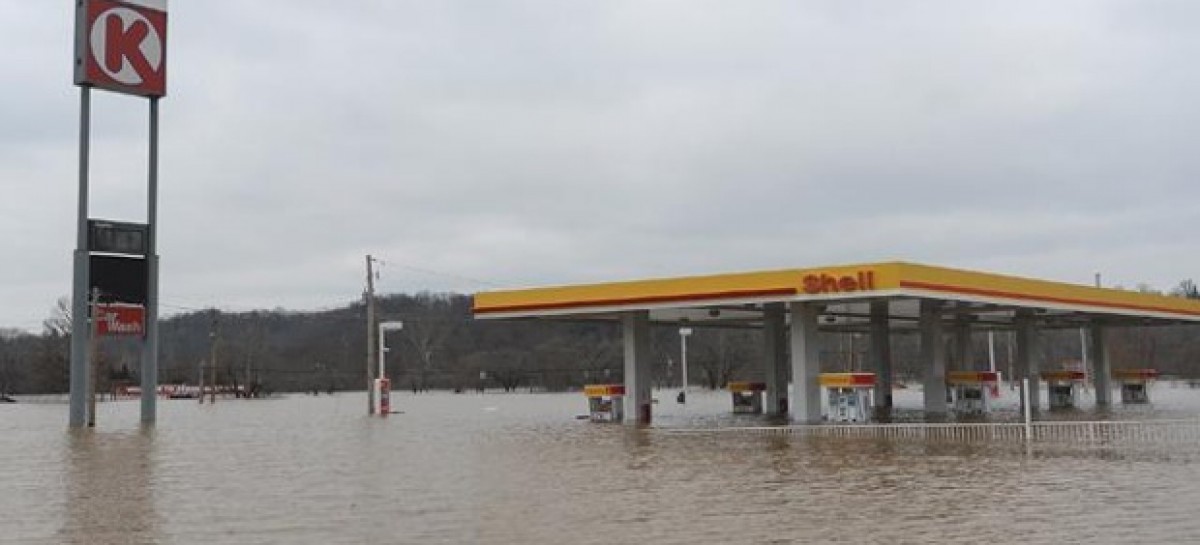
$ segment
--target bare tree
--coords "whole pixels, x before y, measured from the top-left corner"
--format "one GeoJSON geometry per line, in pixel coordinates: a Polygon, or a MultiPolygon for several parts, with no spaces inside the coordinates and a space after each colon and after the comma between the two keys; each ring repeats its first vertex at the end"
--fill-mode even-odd
{"type": "Polygon", "coordinates": [[[402,333],[419,365],[420,389],[428,389],[430,375],[434,369],[437,358],[449,356],[445,349],[447,340],[453,335],[458,327],[459,322],[453,315],[453,302],[450,296],[424,293],[415,298],[425,314],[421,318],[405,320],[402,333]]]}
{"type": "Polygon", "coordinates": [[[757,356],[759,347],[746,332],[740,331],[719,330],[714,333],[694,335],[693,345],[696,346],[694,364],[700,369],[702,379],[709,390],[723,387],[750,361],[757,356]]]}
{"type": "Polygon", "coordinates": [[[17,356],[8,347],[4,347],[4,350],[0,354],[0,397],[5,396],[14,390],[14,384],[17,378],[17,356]]]}
{"type": "Polygon", "coordinates": [[[50,317],[43,321],[43,331],[35,358],[35,369],[34,376],[36,391],[61,393],[67,391],[69,375],[69,356],[71,325],[71,307],[69,298],[62,297],[57,300],[50,317]]]}
{"type": "Polygon", "coordinates": [[[43,321],[43,328],[45,333],[51,336],[69,337],[71,332],[72,324],[72,314],[71,301],[66,297],[60,297],[51,312],[51,316],[43,321]]]}
{"type": "Polygon", "coordinates": [[[1192,279],[1184,279],[1170,292],[1173,295],[1190,299],[1200,299],[1200,289],[1192,279]]]}

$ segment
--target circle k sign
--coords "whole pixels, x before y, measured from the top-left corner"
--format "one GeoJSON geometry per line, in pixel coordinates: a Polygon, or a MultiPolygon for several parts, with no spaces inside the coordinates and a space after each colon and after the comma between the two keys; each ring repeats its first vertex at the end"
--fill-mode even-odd
{"type": "Polygon", "coordinates": [[[159,97],[166,94],[166,37],[167,23],[166,0],[77,0],[76,57],[76,84],[93,86],[119,92],[150,97],[159,97]]]}

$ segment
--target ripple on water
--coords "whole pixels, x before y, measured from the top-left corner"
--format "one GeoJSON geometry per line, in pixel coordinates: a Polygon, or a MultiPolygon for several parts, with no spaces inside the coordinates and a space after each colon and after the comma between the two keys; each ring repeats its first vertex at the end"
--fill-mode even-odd
{"type": "MultiPolygon", "coordinates": [[[[1200,467],[1196,454],[1166,450],[1104,451],[1045,445],[1031,450],[1005,445],[727,434],[673,434],[660,428],[756,423],[726,414],[725,396],[694,391],[687,406],[660,403],[656,429],[595,425],[573,419],[585,406],[579,394],[397,394],[395,402],[404,415],[367,419],[361,393],[204,405],[180,401],[162,403],[157,429],[139,429],[136,403],[104,403],[97,431],[65,432],[65,405],[0,405],[0,475],[7,491],[0,496],[0,541],[19,543],[350,543],[609,543],[639,539],[650,542],[837,543],[890,542],[1179,542],[1199,539],[1200,467]]],[[[1171,414],[1200,413],[1200,394],[1181,389],[1171,400],[1171,414]]]]}

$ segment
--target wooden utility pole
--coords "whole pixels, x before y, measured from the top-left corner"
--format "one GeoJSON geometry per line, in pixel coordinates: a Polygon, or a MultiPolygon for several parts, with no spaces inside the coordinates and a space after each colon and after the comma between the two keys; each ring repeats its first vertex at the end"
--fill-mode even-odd
{"type": "Polygon", "coordinates": [[[367,288],[364,294],[366,310],[367,350],[366,365],[366,378],[368,409],[368,415],[373,415],[375,411],[374,386],[374,368],[376,360],[375,345],[375,307],[373,261],[372,256],[366,255],[367,288]]]}
{"type": "MultiPolygon", "coordinates": [[[[217,346],[219,339],[219,335],[217,319],[217,311],[213,310],[212,323],[210,333],[210,356],[209,360],[210,368],[210,379],[209,381],[211,390],[210,402],[215,404],[217,385],[216,377],[217,371],[217,346]]],[[[203,391],[200,396],[203,397],[203,391]]]]}
{"type": "Polygon", "coordinates": [[[204,394],[205,380],[204,382],[205,361],[201,359],[199,367],[198,379],[199,385],[199,391],[198,400],[201,405],[204,403],[204,394]]]}

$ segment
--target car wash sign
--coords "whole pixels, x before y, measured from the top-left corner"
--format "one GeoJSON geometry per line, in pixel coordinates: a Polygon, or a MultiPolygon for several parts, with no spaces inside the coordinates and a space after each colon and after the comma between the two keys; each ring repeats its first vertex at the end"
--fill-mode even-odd
{"type": "Polygon", "coordinates": [[[116,336],[145,335],[145,314],[144,307],[136,305],[106,304],[94,305],[94,316],[97,335],[105,336],[116,336]]]}
{"type": "Polygon", "coordinates": [[[145,97],[160,97],[166,94],[167,38],[167,0],[77,0],[75,83],[145,97]]]}

